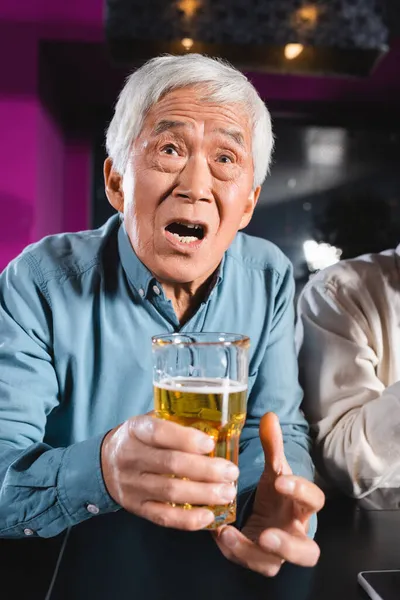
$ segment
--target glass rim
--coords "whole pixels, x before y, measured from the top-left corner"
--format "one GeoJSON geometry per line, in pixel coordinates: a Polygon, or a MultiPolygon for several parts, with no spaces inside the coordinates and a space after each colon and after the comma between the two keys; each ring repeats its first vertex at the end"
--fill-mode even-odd
{"type": "Polygon", "coordinates": [[[250,338],[244,334],[240,334],[223,332],[193,332],[179,333],[175,333],[152,336],[152,343],[153,347],[161,347],[177,345],[186,347],[209,346],[222,346],[226,347],[231,346],[247,348],[250,346],[250,338]],[[231,338],[233,339],[209,341],[187,341],[175,342],[174,339],[181,337],[187,337],[194,336],[205,337],[210,335],[231,338]]]}

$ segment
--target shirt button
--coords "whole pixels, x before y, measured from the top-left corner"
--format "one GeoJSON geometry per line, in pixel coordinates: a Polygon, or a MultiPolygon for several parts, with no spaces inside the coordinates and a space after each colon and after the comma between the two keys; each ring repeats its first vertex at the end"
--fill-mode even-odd
{"type": "Polygon", "coordinates": [[[156,295],[160,295],[161,292],[159,287],[156,285],[154,285],[153,288],[153,290],[156,295]]]}
{"type": "Polygon", "coordinates": [[[145,294],[144,290],[145,289],[141,288],[139,290],[139,295],[143,298],[145,294]]]}
{"type": "Polygon", "coordinates": [[[34,531],[33,530],[29,528],[25,528],[24,531],[24,535],[28,536],[32,536],[34,533],[34,531]]]}
{"type": "Polygon", "coordinates": [[[92,514],[95,515],[99,514],[100,510],[96,505],[92,504],[88,504],[86,507],[87,511],[92,514]]]}

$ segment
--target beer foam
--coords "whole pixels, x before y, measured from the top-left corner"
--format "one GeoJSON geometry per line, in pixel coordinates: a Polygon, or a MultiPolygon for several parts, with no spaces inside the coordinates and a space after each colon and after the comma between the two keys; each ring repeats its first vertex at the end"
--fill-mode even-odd
{"type": "Polygon", "coordinates": [[[153,382],[153,385],[161,389],[177,392],[209,394],[224,394],[237,393],[247,391],[247,384],[241,383],[234,380],[214,378],[180,377],[176,378],[166,378],[158,382],[153,382]]]}

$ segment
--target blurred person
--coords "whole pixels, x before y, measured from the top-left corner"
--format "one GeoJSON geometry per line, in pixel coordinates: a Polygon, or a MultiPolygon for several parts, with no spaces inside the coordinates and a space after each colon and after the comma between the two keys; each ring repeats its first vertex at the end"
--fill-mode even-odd
{"type": "Polygon", "coordinates": [[[395,250],[361,256],[340,262],[316,274],[302,292],[298,305],[299,318],[296,332],[299,351],[300,374],[305,396],[303,407],[316,438],[316,466],[328,489],[330,485],[338,487],[342,492],[359,499],[368,506],[379,508],[398,507],[400,498],[400,251],[400,246],[395,250]]]}
{"type": "Polygon", "coordinates": [[[299,408],[301,399],[294,342],[293,280],[290,262],[273,244],[238,232],[250,222],[268,168],[273,144],[269,112],[246,76],[225,63],[198,55],[156,57],[130,76],[120,95],[107,134],[108,157],[103,165],[107,198],[118,213],[98,230],[51,236],[27,248],[0,276],[0,533],[2,537],[54,536],[77,523],[121,508],[161,526],[193,531],[211,524],[214,513],[200,506],[232,501],[239,469],[227,460],[208,457],[215,442],[203,432],[153,417],[151,335],[181,331],[235,331],[251,337],[248,414],[241,438],[238,527],[225,526],[214,537],[222,553],[231,560],[270,577],[276,574],[285,560],[305,566],[315,565],[320,551],[312,538],[324,496],[314,483],[307,424],[299,408]],[[198,506],[189,511],[176,505],[188,502],[198,506]]]}

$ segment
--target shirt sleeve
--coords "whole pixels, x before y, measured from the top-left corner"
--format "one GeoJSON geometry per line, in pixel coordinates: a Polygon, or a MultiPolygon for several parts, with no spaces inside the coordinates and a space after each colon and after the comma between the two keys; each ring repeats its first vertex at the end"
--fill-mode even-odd
{"type": "Polygon", "coordinates": [[[56,409],[60,402],[56,372],[53,366],[51,309],[37,264],[28,253],[24,253],[9,266],[0,276],[0,537],[40,536],[45,537],[55,536],[65,529],[97,514],[118,509],[106,491],[101,473],[100,452],[103,435],[65,448],[52,448],[44,442],[46,419],[50,412],[56,409]]]}
{"type": "MultiPolygon", "coordinates": [[[[240,473],[238,496],[239,513],[238,524],[241,528],[250,511],[255,490],[264,467],[264,455],[259,436],[259,426],[261,417],[270,410],[278,415],[282,430],[286,457],[294,474],[312,481],[314,476],[314,469],[310,454],[310,437],[307,423],[301,411],[302,393],[298,380],[298,369],[294,338],[294,283],[291,264],[278,282],[271,329],[263,358],[256,374],[250,374],[251,389],[249,397],[246,422],[241,436],[240,473]]],[[[314,514],[310,524],[309,536],[314,537],[317,521],[314,514]]]]}
{"type": "Polygon", "coordinates": [[[400,381],[386,388],[375,372],[379,359],[374,349],[380,344],[373,343],[376,336],[382,338],[382,333],[372,331],[368,316],[376,312],[373,299],[369,298],[367,289],[361,294],[357,292],[357,282],[336,286],[316,277],[300,296],[298,333],[300,362],[305,393],[305,410],[316,432],[317,450],[316,459],[317,467],[321,474],[348,494],[360,499],[380,489],[397,489],[395,496],[399,501],[400,469],[400,381]]]}

